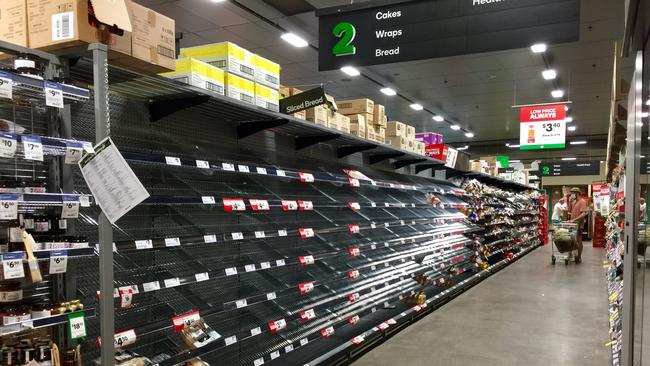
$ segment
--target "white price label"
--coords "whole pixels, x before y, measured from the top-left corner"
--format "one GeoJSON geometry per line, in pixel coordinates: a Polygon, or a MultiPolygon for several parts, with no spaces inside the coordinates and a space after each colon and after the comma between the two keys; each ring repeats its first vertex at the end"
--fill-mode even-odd
{"type": "Polygon", "coordinates": [[[266,298],[267,296],[267,300],[273,300],[277,298],[276,293],[274,292],[270,292],[272,293],[267,293],[266,298]]]}
{"type": "Polygon", "coordinates": [[[13,194],[0,194],[0,220],[8,220],[17,219],[18,213],[17,195],[13,194]]]}
{"type": "Polygon", "coordinates": [[[154,282],[142,283],[143,289],[144,292],[156,291],[161,289],[159,281],[155,281],[154,282]]]}
{"type": "Polygon", "coordinates": [[[82,313],[69,314],[68,317],[70,334],[70,338],[73,339],[83,338],[86,337],[85,312],[80,312],[82,313]]]}
{"type": "Polygon", "coordinates": [[[281,260],[276,260],[276,266],[281,267],[281,266],[285,266],[285,260],[283,259],[279,259],[281,260]]]}
{"type": "Polygon", "coordinates": [[[273,360],[280,357],[280,351],[275,351],[270,354],[271,361],[272,360],[273,360]]]}
{"type": "Polygon", "coordinates": [[[206,272],[202,273],[195,274],[196,283],[197,282],[201,282],[209,280],[209,274],[206,272]]]}
{"type": "Polygon", "coordinates": [[[216,201],[214,197],[212,196],[202,196],[202,203],[205,204],[216,204],[216,201]]]}
{"type": "Polygon", "coordinates": [[[115,348],[122,348],[124,347],[135,343],[137,339],[137,337],[134,329],[129,330],[117,333],[115,333],[114,338],[115,342],[114,343],[115,348]]]}
{"type": "Polygon", "coordinates": [[[66,250],[56,250],[50,252],[49,274],[65,273],[67,270],[67,262],[68,258],[66,250]]]}
{"type": "Polygon", "coordinates": [[[261,167],[257,167],[256,170],[258,174],[260,174],[267,175],[267,171],[266,168],[261,167]]]}
{"type": "Polygon", "coordinates": [[[12,74],[4,71],[0,71],[0,98],[10,99],[14,98],[12,93],[13,89],[12,74]]]}
{"type": "Polygon", "coordinates": [[[232,267],[230,268],[226,268],[225,270],[226,276],[230,276],[237,275],[237,269],[236,267],[232,267]]]}
{"type": "Polygon", "coordinates": [[[246,299],[235,300],[235,305],[237,309],[241,308],[246,307],[248,306],[247,301],[246,299]]]}
{"type": "Polygon", "coordinates": [[[390,207],[390,203],[387,202],[385,203],[384,204],[385,207],[390,207]]]}
{"type": "Polygon", "coordinates": [[[225,338],[225,345],[228,346],[237,343],[237,337],[235,335],[225,338]]]}
{"type": "Polygon", "coordinates": [[[277,176],[284,177],[286,177],[286,175],[285,171],[281,170],[277,169],[279,170],[276,170],[276,172],[277,176]]]}
{"type": "Polygon", "coordinates": [[[222,163],[222,166],[223,170],[228,171],[235,171],[235,167],[234,164],[228,163],[222,163]]]}
{"type": "Polygon", "coordinates": [[[54,82],[44,81],[44,89],[46,106],[54,107],[59,108],[64,108],[63,93],[63,89],[62,85],[54,82]]]}
{"type": "Polygon", "coordinates": [[[135,243],[136,249],[140,250],[145,249],[152,249],[153,247],[153,245],[152,240],[136,240],[135,243]]]}
{"type": "Polygon", "coordinates": [[[238,165],[238,170],[241,172],[250,173],[250,170],[248,166],[246,165],[238,165]]]}
{"type": "Polygon", "coordinates": [[[196,160],[196,165],[198,168],[205,169],[209,169],[210,167],[210,165],[208,161],[198,160],[196,160]]]}
{"type": "Polygon", "coordinates": [[[233,240],[243,240],[244,237],[242,232],[232,232],[231,235],[233,240]]]}
{"type": "Polygon", "coordinates": [[[300,340],[300,345],[303,346],[309,343],[309,340],[306,338],[304,338],[300,340]]]}
{"type": "Polygon", "coordinates": [[[261,332],[262,332],[260,327],[256,327],[258,328],[254,328],[250,330],[251,336],[255,336],[261,334],[261,332]]]}
{"type": "Polygon", "coordinates": [[[278,230],[278,235],[281,237],[286,237],[287,235],[287,231],[285,230],[278,230]]]}
{"type": "Polygon", "coordinates": [[[285,353],[288,353],[293,351],[294,349],[293,345],[291,344],[286,346],[285,347],[285,353]]]}
{"type": "Polygon", "coordinates": [[[0,132],[0,157],[10,158],[14,157],[17,149],[17,139],[16,135],[0,132]]]}
{"type": "Polygon", "coordinates": [[[384,225],[384,227],[388,228],[389,226],[390,228],[390,223],[386,222],[384,225]]]}
{"type": "Polygon", "coordinates": [[[377,207],[377,204],[374,202],[369,203],[372,205],[370,206],[374,208],[377,207]]]}
{"type": "Polygon", "coordinates": [[[63,195],[62,199],[63,203],[62,208],[61,218],[65,219],[72,218],[78,218],[80,205],[79,196],[73,195],[63,195]]]}
{"type": "Polygon", "coordinates": [[[216,235],[204,235],[204,242],[207,243],[213,243],[217,242],[217,240],[216,235]]]}
{"type": "Polygon", "coordinates": [[[260,264],[260,268],[263,269],[267,269],[271,268],[271,266],[270,262],[261,262],[260,264]]]}
{"type": "Polygon", "coordinates": [[[43,161],[43,148],[40,136],[22,136],[21,139],[23,143],[24,153],[25,159],[39,161],[43,161]]]}
{"type": "Polygon", "coordinates": [[[24,272],[23,261],[23,257],[22,252],[10,252],[2,255],[3,269],[4,275],[4,279],[13,279],[22,278],[25,276],[24,272]]]}
{"type": "Polygon", "coordinates": [[[166,288],[170,288],[175,287],[180,285],[180,280],[177,278],[169,278],[171,279],[166,279],[164,280],[164,284],[166,288]]]}
{"type": "Polygon", "coordinates": [[[181,166],[181,162],[180,158],[176,157],[165,156],[165,160],[167,165],[177,166],[181,166]]]}
{"type": "Polygon", "coordinates": [[[255,264],[249,264],[245,265],[245,271],[247,272],[251,272],[256,271],[256,267],[255,264]]]}
{"type": "Polygon", "coordinates": [[[255,231],[255,238],[265,238],[265,232],[263,231],[255,231]]]}
{"type": "Polygon", "coordinates": [[[180,241],[181,240],[177,237],[173,238],[166,238],[164,239],[166,247],[170,247],[179,246],[181,245],[180,241]]]}
{"type": "Polygon", "coordinates": [[[82,157],[83,153],[83,143],[74,141],[69,141],[64,144],[66,144],[66,148],[64,160],[65,164],[77,164],[82,157]]]}
{"type": "Polygon", "coordinates": [[[259,358],[255,360],[254,361],[254,366],[260,366],[264,364],[264,360],[263,358],[259,358]]]}
{"type": "Polygon", "coordinates": [[[90,207],[90,196],[86,195],[80,195],[79,198],[80,203],[81,207],[90,207]]]}

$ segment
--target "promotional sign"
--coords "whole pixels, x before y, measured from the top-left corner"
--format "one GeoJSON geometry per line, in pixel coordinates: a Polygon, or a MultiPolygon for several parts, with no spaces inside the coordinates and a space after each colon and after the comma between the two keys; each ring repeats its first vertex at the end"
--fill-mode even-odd
{"type": "Polygon", "coordinates": [[[551,105],[524,107],[520,109],[520,150],[549,149],[565,148],[566,140],[566,107],[562,104],[551,105]]]}
{"type": "Polygon", "coordinates": [[[322,9],[316,13],[319,18],[319,71],[338,69],[345,66],[363,66],[495,51],[528,47],[538,42],[554,43],[579,41],[580,0],[570,0],[421,0],[417,1],[402,1],[389,5],[370,7],[367,2],[347,6],[322,9]]]}
{"type": "Polygon", "coordinates": [[[447,157],[449,150],[449,146],[442,144],[434,144],[425,146],[425,156],[438,160],[447,162],[447,157]]]}
{"type": "Polygon", "coordinates": [[[600,175],[600,163],[599,159],[594,161],[571,161],[552,163],[544,163],[540,164],[541,176],[573,176],[596,175],[600,175]]]}
{"type": "Polygon", "coordinates": [[[458,155],[458,150],[448,147],[447,150],[447,155],[445,160],[446,162],[445,166],[451,168],[455,168],[458,155]]]}
{"type": "Polygon", "coordinates": [[[280,100],[280,113],[289,114],[296,113],[311,108],[328,103],[328,99],[326,95],[323,87],[317,87],[292,96],[287,97],[280,100]]]}

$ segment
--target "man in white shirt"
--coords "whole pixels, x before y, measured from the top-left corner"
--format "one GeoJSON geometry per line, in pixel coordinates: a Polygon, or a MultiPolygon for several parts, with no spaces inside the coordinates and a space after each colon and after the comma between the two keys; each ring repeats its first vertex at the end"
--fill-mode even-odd
{"type": "Polygon", "coordinates": [[[562,221],[567,211],[567,207],[565,198],[561,198],[554,206],[553,209],[552,218],[552,222],[556,223],[562,221]]]}

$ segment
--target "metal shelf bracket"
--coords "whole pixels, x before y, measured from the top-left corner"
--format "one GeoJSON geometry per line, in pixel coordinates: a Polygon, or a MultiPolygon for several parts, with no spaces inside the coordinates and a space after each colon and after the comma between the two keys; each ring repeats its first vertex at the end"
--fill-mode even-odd
{"type": "Polygon", "coordinates": [[[255,121],[244,122],[240,122],[237,127],[237,139],[242,139],[267,129],[280,126],[289,123],[288,119],[279,118],[275,118],[275,119],[255,121]]]}
{"type": "Polygon", "coordinates": [[[369,157],[369,164],[372,165],[389,159],[396,158],[400,157],[405,155],[405,153],[385,153],[383,154],[374,154],[370,156],[369,157]]]}
{"type": "Polygon", "coordinates": [[[399,169],[410,165],[421,163],[426,161],[426,159],[410,159],[406,160],[402,160],[398,161],[393,164],[395,169],[399,169]]]}
{"type": "Polygon", "coordinates": [[[182,110],[189,108],[208,102],[211,98],[207,95],[197,95],[193,96],[185,96],[171,99],[159,100],[154,100],[149,103],[150,122],[155,122],[176,112],[182,110]]]}
{"type": "Polygon", "coordinates": [[[300,150],[322,142],[326,142],[340,137],[342,134],[334,133],[329,133],[325,134],[306,136],[302,136],[296,137],[295,142],[295,149],[300,150]]]}
{"type": "Polygon", "coordinates": [[[366,144],[364,145],[359,145],[347,146],[341,147],[337,149],[337,155],[339,159],[351,155],[355,153],[371,150],[377,148],[377,145],[373,144],[366,144]]]}

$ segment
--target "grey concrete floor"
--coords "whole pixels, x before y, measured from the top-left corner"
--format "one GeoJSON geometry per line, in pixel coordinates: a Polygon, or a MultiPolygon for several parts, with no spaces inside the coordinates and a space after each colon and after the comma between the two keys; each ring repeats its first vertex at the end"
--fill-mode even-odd
{"type": "Polygon", "coordinates": [[[490,366],[560,366],[604,366],[610,364],[609,348],[603,346],[608,340],[607,296],[603,264],[605,252],[602,248],[585,247],[582,264],[571,263],[566,267],[563,262],[552,266],[550,262],[550,248],[546,246],[538,249],[484,281],[363,356],[354,366],[434,365],[457,366],[473,365],[490,366]]]}

